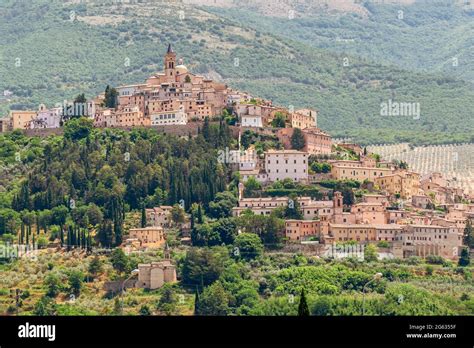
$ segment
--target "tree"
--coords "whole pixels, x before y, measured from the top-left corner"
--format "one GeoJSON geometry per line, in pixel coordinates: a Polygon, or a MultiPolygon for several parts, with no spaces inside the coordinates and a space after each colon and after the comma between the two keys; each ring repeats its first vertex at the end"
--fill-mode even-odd
{"type": "Polygon", "coordinates": [[[171,220],[176,224],[180,224],[184,223],[186,219],[184,209],[178,204],[176,204],[172,207],[171,212],[171,220]]]}
{"type": "Polygon", "coordinates": [[[470,258],[469,249],[465,247],[461,250],[461,255],[458,261],[459,266],[464,267],[469,266],[470,262],[470,258]]]}
{"type": "Polygon", "coordinates": [[[104,220],[100,226],[98,231],[98,235],[97,236],[100,243],[103,247],[110,247],[112,246],[113,238],[113,230],[112,221],[108,220],[104,220]]]}
{"type": "Polygon", "coordinates": [[[115,248],[111,254],[110,259],[110,260],[114,269],[120,273],[124,272],[128,269],[129,263],[128,257],[125,255],[124,251],[120,248],[115,248]]]}
{"type": "Polygon", "coordinates": [[[87,101],[87,100],[84,93],[77,95],[76,98],[74,100],[74,104],[82,103],[86,103],[87,101]]]}
{"type": "Polygon", "coordinates": [[[251,232],[257,234],[261,239],[264,245],[269,248],[279,248],[282,244],[283,238],[285,231],[285,220],[280,218],[273,214],[269,216],[250,214],[243,213],[237,219],[237,227],[246,232],[251,232]]]}
{"type": "Polygon", "coordinates": [[[52,298],[47,296],[43,296],[35,305],[33,313],[38,316],[52,316],[57,314],[57,307],[55,302],[52,298]]]}
{"type": "Polygon", "coordinates": [[[301,291],[300,299],[298,309],[298,316],[308,316],[310,315],[305,293],[304,288],[301,291]]]}
{"type": "Polygon", "coordinates": [[[373,244],[369,244],[365,247],[364,252],[364,257],[365,261],[370,262],[377,261],[378,257],[377,249],[373,244]]]}
{"type": "Polygon", "coordinates": [[[225,244],[233,244],[234,241],[237,234],[237,226],[235,218],[222,218],[212,224],[212,228],[215,233],[219,235],[221,242],[225,244]]]}
{"type": "Polygon", "coordinates": [[[199,300],[200,302],[199,292],[197,286],[196,287],[195,293],[194,308],[194,314],[195,316],[199,315],[199,300]]]}
{"type": "Polygon", "coordinates": [[[143,204],[142,203],[141,214],[141,227],[143,228],[147,226],[147,222],[146,213],[145,205],[143,204]]]}
{"type": "Polygon", "coordinates": [[[226,264],[229,259],[229,253],[226,247],[214,247],[210,248],[191,248],[186,254],[183,264],[182,273],[183,283],[198,285],[208,285],[216,281],[224,270],[226,264]]]}
{"type": "Polygon", "coordinates": [[[290,196],[290,198],[288,204],[285,209],[284,214],[284,215],[286,219],[291,219],[302,220],[303,218],[303,214],[300,208],[299,202],[295,196],[290,196]]]}
{"type": "Polygon", "coordinates": [[[70,290],[75,296],[79,296],[81,291],[83,282],[84,276],[81,271],[73,271],[69,274],[68,281],[70,290]]]}
{"type": "Polygon", "coordinates": [[[114,88],[110,88],[110,87],[108,84],[105,90],[105,97],[104,101],[105,107],[110,108],[114,108],[114,110],[117,106],[118,91],[114,88]]]}
{"type": "Polygon", "coordinates": [[[472,222],[469,218],[466,222],[466,223],[463,236],[463,244],[470,248],[474,247],[474,236],[472,222]]]}
{"type": "Polygon", "coordinates": [[[47,290],[46,292],[46,296],[54,298],[58,295],[61,289],[62,285],[62,283],[58,275],[54,274],[55,273],[51,273],[44,279],[44,284],[47,290]]]}
{"type": "Polygon", "coordinates": [[[343,189],[342,187],[343,203],[345,205],[353,205],[355,202],[355,197],[354,193],[352,189],[348,187],[344,187],[343,189]]]}
{"type": "Polygon", "coordinates": [[[201,204],[199,204],[197,210],[197,222],[198,224],[202,224],[204,221],[202,210],[201,204]]]}
{"type": "Polygon", "coordinates": [[[237,205],[237,199],[232,193],[228,191],[223,191],[225,192],[220,192],[216,194],[215,199],[209,203],[209,216],[217,219],[232,216],[232,208],[237,205]]]}
{"type": "Polygon", "coordinates": [[[234,243],[234,247],[238,249],[239,253],[238,252],[239,256],[245,259],[253,259],[263,254],[263,244],[259,236],[253,233],[240,233],[235,239],[234,243]]]}
{"type": "Polygon", "coordinates": [[[244,193],[246,197],[251,197],[254,192],[262,189],[262,185],[255,179],[256,178],[252,176],[248,178],[244,185],[245,186],[244,193]]]}
{"type": "Polygon", "coordinates": [[[139,311],[139,314],[143,316],[148,316],[152,314],[150,309],[149,306],[145,305],[142,305],[139,311]]]}
{"type": "Polygon", "coordinates": [[[202,315],[221,316],[225,316],[230,312],[229,305],[229,301],[230,297],[225,290],[221,283],[218,281],[204,289],[199,301],[199,314],[202,315]]]}
{"type": "Polygon", "coordinates": [[[292,148],[296,150],[300,150],[304,148],[306,144],[306,139],[305,141],[304,135],[300,128],[294,128],[293,133],[291,137],[291,142],[292,148]]]}
{"type": "Polygon", "coordinates": [[[94,277],[102,271],[102,263],[97,255],[91,261],[89,265],[88,271],[91,276],[94,277]]]}
{"type": "Polygon", "coordinates": [[[74,119],[68,121],[64,129],[64,137],[69,140],[76,141],[86,138],[89,136],[93,128],[93,121],[85,117],[74,119]]]}
{"type": "Polygon", "coordinates": [[[312,314],[316,316],[327,316],[331,314],[331,306],[332,308],[331,298],[327,296],[322,296],[317,298],[313,306],[312,307],[312,314]]]}
{"type": "Polygon", "coordinates": [[[158,309],[163,312],[167,315],[171,315],[175,312],[176,308],[176,304],[175,293],[171,285],[170,284],[166,284],[162,287],[161,292],[161,296],[157,306],[158,309]]]}
{"type": "Polygon", "coordinates": [[[204,122],[202,130],[202,134],[204,138],[206,141],[210,141],[211,139],[210,140],[211,135],[210,130],[210,126],[209,117],[206,116],[204,120],[204,122]]]}
{"type": "Polygon", "coordinates": [[[271,123],[272,127],[277,128],[284,128],[286,124],[286,118],[284,113],[280,112],[276,112],[275,115],[275,116],[271,123]]]}

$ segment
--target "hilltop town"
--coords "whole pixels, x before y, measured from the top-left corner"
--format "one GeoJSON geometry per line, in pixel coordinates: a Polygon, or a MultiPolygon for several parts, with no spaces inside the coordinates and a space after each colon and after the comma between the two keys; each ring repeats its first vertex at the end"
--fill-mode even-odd
{"type": "MultiPolygon", "coordinates": [[[[368,258],[367,249],[375,255],[374,260],[410,260],[414,258],[447,260],[460,265],[469,265],[474,209],[474,193],[460,188],[437,172],[422,175],[412,171],[404,161],[388,161],[358,144],[337,141],[318,126],[318,110],[277,106],[270,101],[253,96],[190,71],[169,44],[164,59],[164,70],[149,77],[144,83],[107,88],[103,93],[91,99],[79,95],[74,102],[27,111],[11,111],[7,118],[0,119],[0,129],[4,135],[35,131],[35,135],[63,134],[63,130],[83,122],[85,137],[64,135],[69,141],[86,141],[80,153],[85,169],[80,171],[72,161],[66,179],[60,177],[59,164],[52,166],[46,154],[17,189],[12,189],[12,210],[16,212],[37,211],[38,218],[25,221],[11,211],[2,215],[2,234],[10,234],[17,245],[34,245],[45,234],[50,239],[40,249],[63,253],[77,250],[88,255],[97,247],[121,249],[128,255],[159,250],[161,257],[137,263],[136,272],[122,282],[107,281],[103,286],[109,291],[121,292],[119,287],[155,290],[193,277],[181,273],[170,249],[232,245],[241,238],[239,253],[247,256],[261,253],[248,245],[261,244],[268,250],[279,249],[291,254],[339,258],[368,258]],[[92,129],[131,132],[151,131],[159,127],[165,133],[197,124],[197,134],[189,133],[167,144],[167,140],[140,146],[150,154],[143,155],[139,149],[131,151],[129,143],[108,145],[102,160],[93,157],[91,165],[84,159],[102,146],[102,137],[91,138],[92,129]],[[171,163],[164,160],[198,148],[202,157],[199,169],[196,160],[187,158],[171,163]],[[65,210],[72,218],[42,218],[41,211],[48,215],[64,202],[69,206],[65,210]],[[55,174],[59,179],[41,178],[41,168],[55,174]],[[76,201],[84,202],[84,211],[76,217],[76,201]],[[178,141],[197,141],[185,151],[178,141]],[[137,184],[142,175],[151,178],[145,185],[137,184]],[[130,161],[131,156],[141,162],[128,167],[130,161]],[[215,152],[215,163],[204,157],[215,152]],[[49,225],[57,225],[55,234],[50,234],[49,225]],[[154,155],[161,165],[152,168],[153,160],[154,155]],[[100,193],[94,193],[90,185],[100,187],[100,193]],[[179,150],[164,150],[168,146],[178,146],[179,150]],[[62,179],[71,181],[61,189],[62,179]],[[86,184],[86,180],[99,180],[94,184],[86,184]]],[[[74,142],[63,145],[73,151],[74,142]]]]}

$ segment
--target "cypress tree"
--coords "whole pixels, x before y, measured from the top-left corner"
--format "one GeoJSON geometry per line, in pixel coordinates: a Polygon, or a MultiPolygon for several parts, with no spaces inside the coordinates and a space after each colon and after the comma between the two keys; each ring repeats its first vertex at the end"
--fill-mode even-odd
{"type": "Polygon", "coordinates": [[[463,238],[463,244],[467,246],[468,247],[470,247],[474,245],[474,239],[472,221],[469,219],[468,219],[465,226],[463,238]]]}
{"type": "Polygon", "coordinates": [[[203,222],[203,218],[201,206],[199,203],[197,217],[198,224],[202,224],[203,222]]]}
{"type": "Polygon", "coordinates": [[[146,227],[147,223],[146,215],[145,204],[142,204],[141,215],[141,226],[142,228],[146,227]]]}
{"type": "Polygon", "coordinates": [[[64,244],[64,229],[62,225],[60,228],[60,244],[62,248],[64,244]]]}
{"type": "Polygon", "coordinates": [[[199,301],[200,301],[198,288],[196,287],[195,295],[194,308],[194,314],[195,316],[199,315],[199,301]]]}
{"type": "Polygon", "coordinates": [[[301,293],[300,300],[298,308],[298,316],[308,316],[310,315],[308,305],[307,303],[304,289],[302,289],[301,293]]]}
{"type": "Polygon", "coordinates": [[[25,231],[25,227],[23,222],[21,222],[20,238],[20,244],[24,244],[25,231]]]}
{"type": "Polygon", "coordinates": [[[28,224],[27,226],[26,233],[26,244],[29,245],[29,239],[31,231],[31,225],[28,224]]]}
{"type": "Polygon", "coordinates": [[[202,130],[203,137],[208,141],[210,140],[210,130],[209,117],[205,117],[205,118],[202,130]]]}
{"type": "Polygon", "coordinates": [[[89,230],[88,231],[88,235],[87,240],[88,238],[87,247],[87,252],[91,252],[92,250],[92,243],[91,234],[89,230]]]}
{"type": "Polygon", "coordinates": [[[40,216],[36,215],[36,232],[38,236],[40,233],[40,228],[39,217],[40,216]]]}

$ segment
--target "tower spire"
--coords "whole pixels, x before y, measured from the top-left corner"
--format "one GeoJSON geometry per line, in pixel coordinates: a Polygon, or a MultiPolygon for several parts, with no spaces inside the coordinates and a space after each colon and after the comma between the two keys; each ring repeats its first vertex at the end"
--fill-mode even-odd
{"type": "Polygon", "coordinates": [[[174,52],[171,46],[171,43],[169,43],[167,51],[167,53],[173,53],[174,52]]]}

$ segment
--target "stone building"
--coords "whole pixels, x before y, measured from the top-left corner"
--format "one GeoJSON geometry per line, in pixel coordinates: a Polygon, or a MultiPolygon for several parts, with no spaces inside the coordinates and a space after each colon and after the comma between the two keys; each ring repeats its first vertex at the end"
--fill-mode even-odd
{"type": "Polygon", "coordinates": [[[135,287],[148,289],[152,290],[160,288],[166,283],[173,283],[177,281],[176,266],[171,263],[171,260],[167,259],[162,261],[149,263],[150,264],[139,264],[138,267],[139,272],[138,275],[138,280],[135,287]]]}
{"type": "Polygon", "coordinates": [[[172,206],[160,206],[158,207],[150,208],[145,211],[146,215],[147,225],[150,226],[157,226],[165,228],[169,227],[171,223],[171,214],[172,206]]]}

